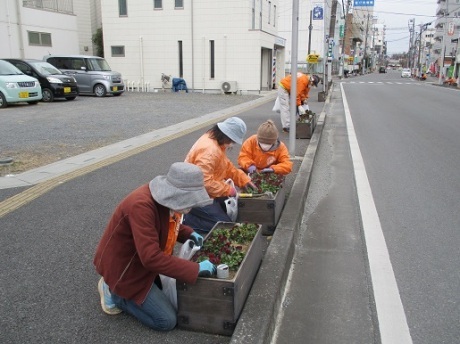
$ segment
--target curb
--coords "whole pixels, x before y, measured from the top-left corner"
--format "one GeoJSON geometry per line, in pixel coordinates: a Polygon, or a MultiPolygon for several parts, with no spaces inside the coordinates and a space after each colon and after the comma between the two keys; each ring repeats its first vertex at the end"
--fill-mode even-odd
{"type": "Polygon", "coordinates": [[[282,299],[294,253],[298,231],[301,224],[311,179],[311,175],[317,151],[319,146],[326,115],[325,110],[328,104],[334,85],[333,81],[321,114],[320,114],[316,128],[313,134],[284,208],[270,244],[266,252],[233,334],[231,338],[231,344],[263,344],[270,343],[276,326],[277,315],[281,306],[282,299]]]}

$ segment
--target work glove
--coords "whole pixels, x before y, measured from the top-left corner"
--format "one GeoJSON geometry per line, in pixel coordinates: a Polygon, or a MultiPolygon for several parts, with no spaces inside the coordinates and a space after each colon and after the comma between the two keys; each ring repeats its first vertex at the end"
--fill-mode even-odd
{"type": "Polygon", "coordinates": [[[265,168],[261,170],[261,173],[272,173],[275,171],[271,168],[265,168]]]}
{"type": "Polygon", "coordinates": [[[303,102],[304,105],[308,105],[308,98],[306,99],[304,99],[303,102]]]}
{"type": "Polygon", "coordinates": [[[302,115],[306,114],[306,110],[302,107],[304,106],[298,106],[298,110],[300,115],[302,115]]]}
{"type": "Polygon", "coordinates": [[[256,166],[254,165],[250,165],[252,166],[249,166],[247,170],[249,174],[250,173],[254,173],[256,170],[256,166]]]}
{"type": "Polygon", "coordinates": [[[196,246],[200,246],[200,248],[203,244],[203,237],[199,234],[195,232],[193,232],[190,236],[189,240],[190,239],[194,242],[196,246]]]}
{"type": "Polygon", "coordinates": [[[209,277],[215,274],[216,272],[216,268],[209,260],[205,260],[199,263],[199,271],[198,276],[203,277],[209,277]]]}
{"type": "Polygon", "coordinates": [[[247,183],[244,187],[247,192],[256,191],[258,190],[257,186],[251,181],[247,183]]]}

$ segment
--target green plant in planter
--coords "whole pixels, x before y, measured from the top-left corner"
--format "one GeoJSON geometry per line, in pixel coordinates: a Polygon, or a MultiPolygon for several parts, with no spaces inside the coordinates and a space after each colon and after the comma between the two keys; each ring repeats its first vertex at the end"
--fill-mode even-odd
{"type": "Polygon", "coordinates": [[[252,173],[251,176],[252,181],[258,189],[256,193],[272,192],[273,194],[277,193],[279,189],[283,187],[285,176],[274,173],[252,173]]]}
{"type": "Polygon", "coordinates": [[[307,110],[305,114],[301,115],[298,116],[297,121],[297,122],[302,123],[311,123],[313,117],[317,114],[310,110],[307,110]]]}
{"type": "Polygon", "coordinates": [[[216,228],[207,236],[201,249],[201,250],[196,253],[192,260],[199,263],[200,262],[207,259],[212,263],[216,265],[223,264],[228,264],[230,271],[237,271],[245,256],[247,250],[252,241],[257,233],[258,228],[257,224],[244,223],[242,224],[236,224],[230,228],[216,228]]]}

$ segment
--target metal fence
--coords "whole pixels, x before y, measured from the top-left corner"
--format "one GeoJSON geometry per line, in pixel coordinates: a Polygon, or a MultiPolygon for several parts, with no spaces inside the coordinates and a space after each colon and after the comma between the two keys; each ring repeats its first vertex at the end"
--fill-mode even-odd
{"type": "Polygon", "coordinates": [[[23,6],[30,8],[42,9],[56,12],[69,14],[73,14],[73,0],[23,0],[23,6]]]}

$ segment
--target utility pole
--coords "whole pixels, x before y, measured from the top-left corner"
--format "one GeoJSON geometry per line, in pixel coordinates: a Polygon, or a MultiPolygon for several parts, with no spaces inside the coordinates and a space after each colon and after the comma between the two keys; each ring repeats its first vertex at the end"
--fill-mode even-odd
{"type": "Polygon", "coordinates": [[[441,54],[441,60],[439,74],[438,84],[442,86],[443,81],[442,79],[443,73],[445,56],[446,48],[446,43],[447,29],[448,25],[447,18],[449,14],[448,9],[448,5],[449,1],[446,1],[446,12],[444,15],[445,19],[446,19],[444,24],[443,31],[442,49],[441,54]]]}
{"type": "Polygon", "coordinates": [[[413,41],[414,29],[415,19],[410,19],[408,24],[409,28],[410,36],[409,42],[408,59],[408,63],[407,67],[410,68],[411,68],[412,64],[412,57],[413,41]]]}
{"type": "Polygon", "coordinates": [[[313,26],[312,23],[312,10],[310,10],[310,23],[308,28],[309,30],[308,48],[308,56],[311,52],[311,38],[313,26]]]}
{"type": "Polygon", "coordinates": [[[362,73],[360,74],[364,75],[366,70],[367,70],[367,45],[368,37],[369,19],[370,15],[368,12],[367,19],[366,29],[365,42],[364,51],[362,69],[362,73]]]}
{"type": "MultiPolygon", "coordinates": [[[[344,28],[344,33],[342,41],[341,54],[339,72],[339,77],[342,78],[344,73],[343,71],[344,67],[344,55],[345,47],[347,36],[347,17],[351,4],[351,0],[347,0],[346,11],[342,6],[344,14],[344,21],[345,19],[344,28]]],[[[342,5],[343,6],[343,2],[342,0],[342,5]]]]}
{"type": "Polygon", "coordinates": [[[291,80],[290,103],[290,120],[289,145],[289,152],[292,157],[295,157],[296,128],[295,123],[296,123],[297,101],[297,73],[298,51],[298,38],[299,16],[299,0],[292,0],[292,36],[291,59],[291,80]]]}

